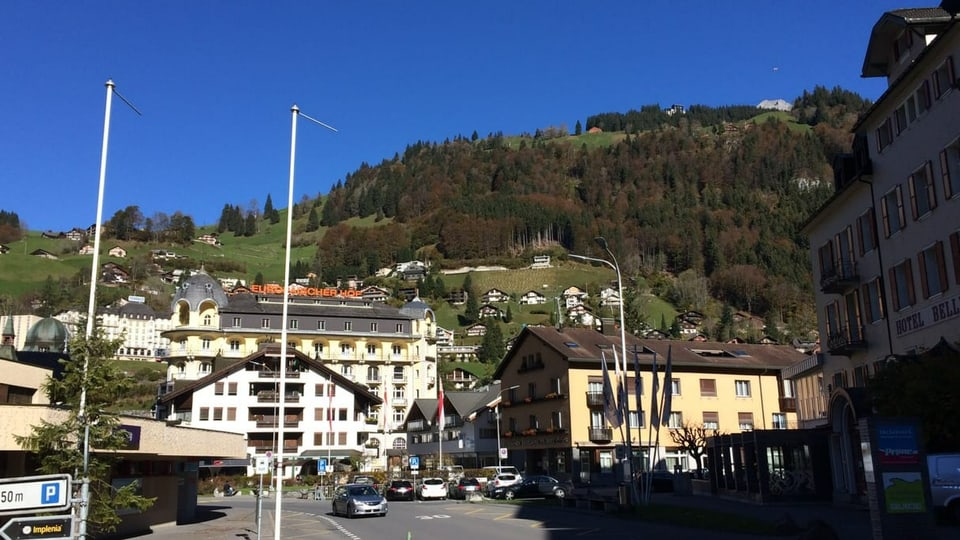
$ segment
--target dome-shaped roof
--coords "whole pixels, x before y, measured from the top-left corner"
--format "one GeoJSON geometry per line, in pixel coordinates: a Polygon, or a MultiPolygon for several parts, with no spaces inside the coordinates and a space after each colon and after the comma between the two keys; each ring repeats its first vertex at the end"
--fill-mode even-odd
{"type": "Polygon", "coordinates": [[[66,325],[60,321],[52,317],[48,317],[40,320],[29,329],[25,337],[24,346],[22,350],[26,351],[49,352],[67,352],[70,337],[66,325]]]}
{"type": "Polygon", "coordinates": [[[416,319],[425,319],[427,313],[430,313],[431,318],[435,318],[433,311],[428,304],[422,301],[419,297],[415,297],[414,299],[404,304],[400,310],[402,314],[410,316],[416,319]]]}
{"type": "Polygon", "coordinates": [[[191,310],[196,310],[203,301],[210,300],[214,301],[220,309],[227,306],[229,302],[228,297],[220,284],[210,276],[202,269],[199,272],[186,279],[183,284],[178,287],[171,305],[175,307],[178,302],[182,300],[186,300],[191,310]]]}

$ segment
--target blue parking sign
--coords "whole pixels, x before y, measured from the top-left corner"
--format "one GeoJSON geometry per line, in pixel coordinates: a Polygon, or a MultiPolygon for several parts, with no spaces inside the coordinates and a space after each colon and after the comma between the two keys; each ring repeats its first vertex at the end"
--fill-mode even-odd
{"type": "Polygon", "coordinates": [[[318,460],[318,474],[325,474],[326,470],[327,463],[327,459],[323,458],[319,459],[318,460]]]}
{"type": "Polygon", "coordinates": [[[409,466],[411,470],[419,470],[420,460],[419,456],[410,456],[409,459],[409,466]]]}

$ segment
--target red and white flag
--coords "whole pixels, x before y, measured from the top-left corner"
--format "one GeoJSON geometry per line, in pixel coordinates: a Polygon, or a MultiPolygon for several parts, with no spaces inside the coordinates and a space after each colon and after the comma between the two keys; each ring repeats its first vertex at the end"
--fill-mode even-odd
{"type": "Polygon", "coordinates": [[[442,386],[442,382],[438,389],[438,425],[440,430],[444,430],[444,395],[442,386]]]}

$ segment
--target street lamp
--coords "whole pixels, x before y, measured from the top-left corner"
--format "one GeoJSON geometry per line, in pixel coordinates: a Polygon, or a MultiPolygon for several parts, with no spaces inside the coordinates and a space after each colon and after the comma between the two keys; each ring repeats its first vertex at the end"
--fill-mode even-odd
{"type": "MultiPolygon", "coordinates": [[[[600,235],[594,239],[598,246],[603,249],[612,261],[604,259],[572,254],[567,255],[572,258],[604,264],[615,270],[617,278],[619,300],[620,334],[622,365],[621,383],[626,392],[626,373],[627,373],[624,304],[624,300],[620,267],[605,238],[600,235]]],[[[632,474],[632,464],[633,460],[632,447],[632,440],[629,409],[628,403],[619,404],[626,412],[627,433],[626,437],[628,471],[623,472],[632,474]]],[[[631,491],[635,490],[635,485],[630,479],[631,491]]],[[[637,395],[638,404],[641,396],[637,395]]]]}
{"type": "Polygon", "coordinates": [[[502,466],[501,443],[500,414],[500,403],[502,395],[505,392],[519,388],[519,385],[513,385],[513,386],[500,390],[496,400],[495,411],[497,438],[497,448],[498,466],[502,466]]]}

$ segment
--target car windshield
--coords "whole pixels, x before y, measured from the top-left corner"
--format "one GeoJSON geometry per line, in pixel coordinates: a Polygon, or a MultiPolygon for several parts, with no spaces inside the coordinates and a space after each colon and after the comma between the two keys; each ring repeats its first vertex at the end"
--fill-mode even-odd
{"type": "Polygon", "coordinates": [[[372,487],[366,486],[357,486],[349,488],[349,496],[378,496],[377,492],[372,487]]]}
{"type": "Polygon", "coordinates": [[[475,478],[465,478],[460,480],[460,484],[463,485],[479,485],[479,481],[475,478]]]}

